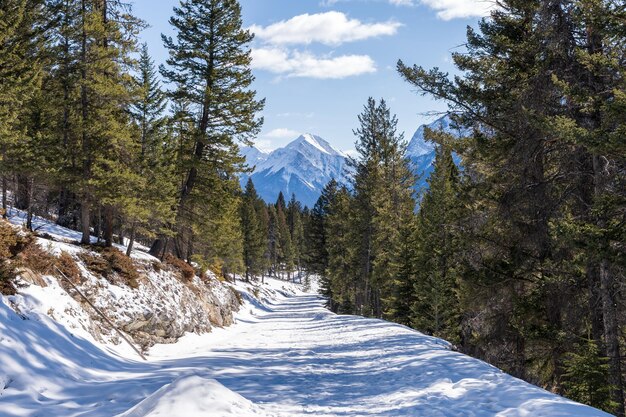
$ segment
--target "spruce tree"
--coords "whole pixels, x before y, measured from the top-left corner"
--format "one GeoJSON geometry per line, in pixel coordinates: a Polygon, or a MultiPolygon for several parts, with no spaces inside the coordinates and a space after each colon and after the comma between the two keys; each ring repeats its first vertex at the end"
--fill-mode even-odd
{"type": "Polygon", "coordinates": [[[405,155],[406,147],[403,137],[397,133],[397,118],[392,115],[384,99],[378,103],[370,97],[359,118],[360,127],[354,132],[357,137],[356,148],[360,158],[351,162],[355,172],[353,188],[355,195],[356,228],[362,237],[360,245],[359,254],[361,268],[357,285],[357,304],[360,313],[382,317],[390,307],[393,291],[393,282],[397,272],[400,241],[400,232],[413,212],[414,202],[412,195],[414,179],[405,155]]]}
{"type": "MultiPolygon", "coordinates": [[[[256,100],[256,93],[249,88],[254,78],[250,68],[251,59],[249,45],[254,37],[249,31],[242,29],[241,7],[237,0],[182,0],[170,21],[176,33],[176,38],[163,36],[164,45],[169,51],[167,66],[161,68],[162,74],[172,86],[171,95],[174,101],[188,103],[188,113],[194,123],[192,129],[182,139],[181,171],[183,180],[178,199],[175,251],[180,258],[189,258],[194,234],[203,229],[202,233],[212,233],[210,222],[201,220],[204,213],[210,213],[209,217],[218,217],[222,214],[215,205],[217,201],[230,199],[217,193],[230,188],[218,185],[223,181],[228,181],[243,169],[243,159],[240,155],[236,140],[249,144],[250,138],[259,131],[262,121],[255,115],[263,108],[264,102],[256,100]]],[[[160,240],[153,245],[152,253],[160,253],[163,249],[164,241],[160,240]]],[[[220,235],[214,235],[214,239],[225,239],[220,235]]]]}
{"type": "Polygon", "coordinates": [[[254,187],[253,180],[249,178],[244,192],[241,207],[241,218],[243,237],[243,256],[246,281],[250,281],[250,277],[258,276],[264,272],[264,257],[267,244],[266,241],[266,231],[259,211],[259,198],[254,187]]]}
{"type": "Polygon", "coordinates": [[[125,219],[129,224],[129,241],[126,254],[130,256],[137,232],[145,237],[153,237],[157,233],[163,233],[167,227],[167,221],[173,214],[171,209],[175,202],[176,181],[174,161],[177,149],[174,136],[167,126],[168,121],[164,114],[167,104],[165,95],[160,87],[155,66],[148,52],[147,44],[142,45],[138,65],[138,75],[135,79],[136,97],[129,108],[135,125],[135,151],[130,163],[133,173],[138,175],[135,192],[136,200],[126,206],[124,213],[125,219]]]}
{"type": "Polygon", "coordinates": [[[445,339],[453,343],[458,343],[460,338],[460,309],[458,295],[457,246],[459,181],[459,173],[452,156],[449,143],[451,139],[444,133],[427,131],[426,136],[438,141],[433,172],[428,180],[429,187],[421,201],[416,228],[415,245],[415,268],[413,304],[411,319],[412,326],[419,330],[445,339]]]}
{"type": "Polygon", "coordinates": [[[615,139],[623,134],[622,119],[615,110],[623,103],[623,47],[623,9],[614,1],[507,0],[475,29],[468,29],[467,51],[452,56],[462,75],[452,80],[436,69],[397,65],[402,76],[421,92],[446,101],[462,125],[474,129],[471,135],[453,146],[461,157],[468,182],[460,194],[465,207],[459,254],[461,259],[463,326],[469,349],[511,373],[559,391],[565,352],[576,350],[575,344],[591,323],[593,337],[602,355],[609,356],[609,385],[613,387],[614,414],[624,415],[620,341],[617,336],[623,323],[619,309],[622,297],[613,289],[624,270],[612,251],[624,237],[614,220],[623,206],[623,149],[615,139]],[[588,300],[584,313],[580,313],[580,299],[588,300]]]}

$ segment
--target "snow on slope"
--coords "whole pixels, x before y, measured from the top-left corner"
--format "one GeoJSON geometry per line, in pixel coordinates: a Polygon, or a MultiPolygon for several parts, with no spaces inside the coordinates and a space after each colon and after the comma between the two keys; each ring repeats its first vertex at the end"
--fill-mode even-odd
{"type": "Polygon", "coordinates": [[[609,415],[554,395],[505,374],[492,366],[450,350],[448,343],[387,322],[353,316],[337,316],[323,308],[323,300],[317,295],[303,293],[296,285],[269,279],[267,285],[255,286],[238,282],[237,287],[246,301],[235,326],[203,335],[189,334],[173,345],[156,345],[149,352],[149,362],[141,362],[129,354],[116,353],[83,335],[76,334],[35,309],[18,315],[9,306],[16,297],[3,297],[0,302],[0,417],[43,416],[137,417],[160,416],[176,417],[331,416],[389,416],[560,417],[604,417],[609,415]]]}

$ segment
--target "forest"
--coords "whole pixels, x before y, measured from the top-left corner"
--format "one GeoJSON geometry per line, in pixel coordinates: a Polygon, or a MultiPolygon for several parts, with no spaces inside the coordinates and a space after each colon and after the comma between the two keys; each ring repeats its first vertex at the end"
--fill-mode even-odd
{"type": "MultiPolygon", "coordinates": [[[[385,99],[369,99],[355,120],[356,157],[350,159],[351,183],[329,182],[314,207],[302,207],[295,196],[279,196],[276,203],[260,200],[250,180],[242,191],[238,175],[249,171],[239,147],[252,144],[261,127],[264,102],[254,91],[250,49],[253,34],[243,27],[240,4],[235,0],[182,0],[170,20],[176,36],[162,36],[170,58],[158,69],[145,44],[138,43],[138,33],[146,24],[119,0],[5,0],[0,3],[0,171],[3,215],[12,206],[27,213],[27,228],[32,229],[32,216],[41,216],[82,233],[81,245],[125,243],[129,255],[136,241],[148,246],[155,257],[175,257],[230,278],[236,274],[246,279],[319,275],[331,311],[386,319],[450,341],[457,350],[486,361],[515,376],[572,399],[624,417],[626,224],[626,7],[621,0],[499,0],[500,7],[468,32],[465,47],[451,56],[458,71],[455,75],[399,61],[396,75],[406,80],[406,88],[441,100],[464,136],[458,138],[441,131],[427,131],[427,139],[436,144],[437,155],[427,189],[415,191],[416,180],[396,118],[385,99]]],[[[13,278],[7,268],[0,268],[0,281],[13,278]]]]}

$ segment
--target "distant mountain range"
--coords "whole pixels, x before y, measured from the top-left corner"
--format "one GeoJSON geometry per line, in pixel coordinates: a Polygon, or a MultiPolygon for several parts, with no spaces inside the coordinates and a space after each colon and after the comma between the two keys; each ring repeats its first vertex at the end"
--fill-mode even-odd
{"type": "MultiPolygon", "coordinates": [[[[259,196],[268,202],[275,202],[281,190],[287,200],[294,194],[303,205],[312,208],[319,197],[324,186],[333,178],[342,183],[349,183],[349,174],[346,169],[347,155],[335,149],[324,138],[311,134],[303,134],[286,146],[267,153],[253,147],[243,147],[240,152],[246,159],[248,165],[254,168],[253,173],[241,176],[242,188],[251,177],[259,196]]],[[[416,189],[421,189],[427,185],[426,181],[431,173],[435,155],[435,148],[433,144],[424,140],[425,127],[436,130],[440,129],[458,136],[459,132],[451,127],[451,120],[447,115],[428,125],[423,125],[419,127],[408,144],[407,154],[414,166],[415,171],[420,177],[416,189]]]]}

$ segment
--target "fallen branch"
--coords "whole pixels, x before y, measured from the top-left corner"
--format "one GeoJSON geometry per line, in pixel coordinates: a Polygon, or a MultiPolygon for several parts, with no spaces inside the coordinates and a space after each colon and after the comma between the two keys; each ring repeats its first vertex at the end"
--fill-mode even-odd
{"type": "Polygon", "coordinates": [[[123,333],[123,332],[116,327],[110,319],[89,300],[77,287],[59,268],[55,266],[55,268],[61,275],[72,287],[112,328],[143,360],[147,361],[146,357],[140,352],[123,333]]]}

